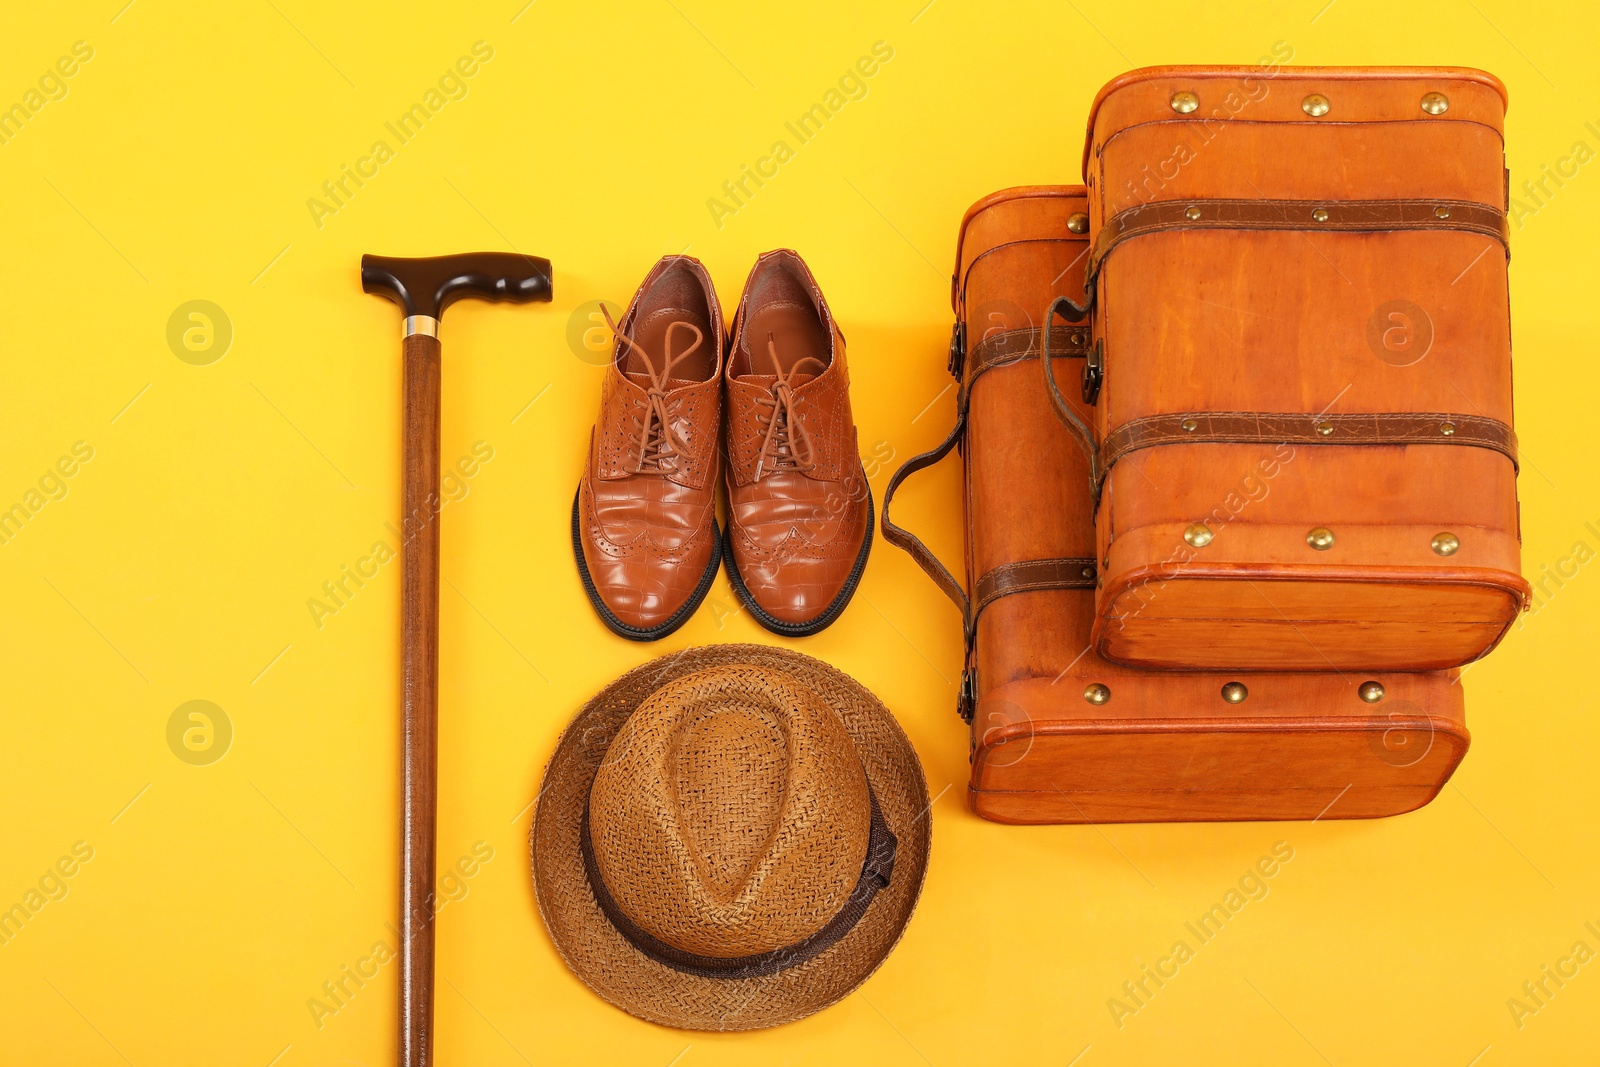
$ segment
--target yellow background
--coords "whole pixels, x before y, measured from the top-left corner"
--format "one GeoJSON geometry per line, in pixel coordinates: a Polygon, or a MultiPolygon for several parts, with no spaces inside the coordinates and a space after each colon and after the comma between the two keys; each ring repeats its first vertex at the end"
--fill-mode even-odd
{"type": "MultiPolygon", "coordinates": [[[[392,935],[397,867],[397,568],[390,565],[318,629],[305,602],[369,550],[398,512],[398,314],[358,288],[358,256],[514,248],[554,259],[553,306],[457,305],[445,322],[444,460],[487,441],[495,454],[444,513],[440,861],[449,864],[483,841],[494,853],[439,916],[438,1062],[680,1064],[1540,1064],[1593,1062],[1600,1033],[1600,962],[1590,962],[1519,1029],[1506,1002],[1600,926],[1595,638],[1600,566],[1588,562],[1466,679],[1473,747],[1451,786],[1426,810],[1383,822],[1010,828],[977,821],[965,808],[967,736],[952,710],[960,647],[955,613],[905,556],[879,542],[854,605],[829,631],[792,645],[839,665],[883,697],[914,739],[938,803],[927,889],[901,946],[865,987],[818,1017],[747,1036],[681,1033],[638,1022],[592,996],[559,962],[536,915],[524,849],[530,801],[559,730],[584,700],[624,669],[691,643],[775,639],[739,613],[724,577],[690,625],[653,647],[613,638],[594,617],[574,575],[566,524],[601,373],[568,345],[569,317],[588,300],[623,303],[656,257],[685,250],[705,261],[731,304],[756,253],[792,245],[812,264],[849,338],[855,409],[879,494],[891,467],[941,437],[953,413],[943,366],[955,226],[970,201],[1005,185],[1076,180],[1085,112],[1098,86],[1126,68],[1176,62],[1250,63],[1287,41],[1298,64],[1467,64],[1495,71],[1511,88],[1507,146],[1514,187],[1600,135],[1594,5],[1299,0],[1261,5],[894,3],[807,6],[681,1],[419,4],[101,2],[10,5],[0,40],[0,104],[18,100],[80,39],[94,55],[0,152],[4,220],[0,508],[19,502],[78,440],[94,455],[0,552],[0,908],[19,901],[80,840],[94,855],[0,952],[0,1062],[7,1064],[382,1064],[393,1058],[394,964],[318,1025],[307,1002],[392,935]],[[1280,840],[1294,860],[1138,1014],[1116,1026],[1106,1004],[1280,840]],[[881,39],[895,52],[846,108],[720,229],[705,205],[881,39]],[[235,732],[227,755],[206,767],[180,762],[166,740],[173,709],[197,698],[221,706],[235,732]],[[173,309],[198,298],[223,307],[235,333],[224,358],[201,367],[177,359],[165,336],[173,309]],[[480,39],[494,57],[403,147],[383,130],[480,39]],[[319,228],[305,202],[382,138],[396,156],[319,228]]],[[[1593,313],[1600,165],[1590,164],[1515,228],[1512,272],[1526,573],[1536,581],[1582,543],[1600,550],[1593,313]]],[[[955,465],[908,493],[904,518],[957,558],[955,465]]]]}

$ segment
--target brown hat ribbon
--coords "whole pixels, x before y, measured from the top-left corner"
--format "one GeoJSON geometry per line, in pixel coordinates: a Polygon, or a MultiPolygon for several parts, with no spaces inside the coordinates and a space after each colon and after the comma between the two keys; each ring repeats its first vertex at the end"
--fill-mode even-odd
{"type": "Polygon", "coordinates": [[[606,886],[596,863],[590,834],[589,805],[585,803],[579,835],[584,869],[598,906],[621,936],[646,956],[677,971],[705,978],[744,979],[769,976],[815,957],[846,935],[862,919],[877,891],[890,885],[898,843],[884,818],[869,783],[870,825],[866,855],[858,883],[838,912],[816,932],[793,944],[761,953],[735,957],[712,957],[686,952],[660,940],[639,927],[621,909],[606,886]]]}

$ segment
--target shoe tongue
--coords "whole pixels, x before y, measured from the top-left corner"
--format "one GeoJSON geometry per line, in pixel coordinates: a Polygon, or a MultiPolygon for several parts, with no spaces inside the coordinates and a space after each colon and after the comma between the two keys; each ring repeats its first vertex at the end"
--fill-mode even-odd
{"type": "MultiPolygon", "coordinates": [[[[642,390],[649,391],[653,386],[649,375],[643,372],[623,372],[627,379],[642,390]]],[[[666,384],[667,392],[704,383],[688,379],[670,378],[666,384]]]]}

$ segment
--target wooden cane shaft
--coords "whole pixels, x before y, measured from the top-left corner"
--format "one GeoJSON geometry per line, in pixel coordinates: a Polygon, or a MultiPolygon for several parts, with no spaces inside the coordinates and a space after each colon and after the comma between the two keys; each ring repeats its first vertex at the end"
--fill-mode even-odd
{"type": "Polygon", "coordinates": [[[400,1063],[405,1067],[427,1067],[431,1063],[434,954],[434,888],[436,853],[437,701],[440,463],[440,343],[435,337],[412,335],[403,340],[402,641],[403,786],[402,790],[400,996],[400,1063]]]}

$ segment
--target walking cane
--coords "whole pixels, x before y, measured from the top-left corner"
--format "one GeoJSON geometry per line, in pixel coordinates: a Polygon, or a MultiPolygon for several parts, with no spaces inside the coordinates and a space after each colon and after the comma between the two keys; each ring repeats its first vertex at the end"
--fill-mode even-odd
{"type": "Polygon", "coordinates": [[[510,302],[549,301],[553,295],[549,260],[509,253],[475,253],[427,258],[362,257],[361,274],[364,292],[390,298],[403,309],[402,542],[402,697],[403,747],[399,1061],[402,1067],[428,1067],[431,1061],[432,1035],[436,827],[438,604],[440,477],[440,361],[439,320],[449,304],[466,297],[510,302]]]}

